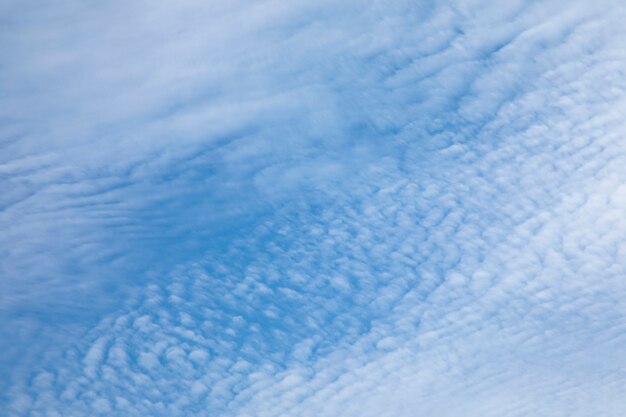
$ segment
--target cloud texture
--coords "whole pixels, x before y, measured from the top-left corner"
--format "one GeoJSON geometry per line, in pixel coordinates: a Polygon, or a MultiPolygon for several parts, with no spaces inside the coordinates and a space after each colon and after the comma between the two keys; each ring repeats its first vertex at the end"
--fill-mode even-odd
{"type": "Polygon", "coordinates": [[[2,123],[0,242],[0,371],[7,386],[0,407],[9,416],[479,416],[623,416],[626,381],[626,219],[626,117],[626,40],[624,7],[618,2],[351,1],[337,2],[111,2],[95,5],[66,1],[25,8],[23,2],[4,3],[0,110],[2,123]]]}

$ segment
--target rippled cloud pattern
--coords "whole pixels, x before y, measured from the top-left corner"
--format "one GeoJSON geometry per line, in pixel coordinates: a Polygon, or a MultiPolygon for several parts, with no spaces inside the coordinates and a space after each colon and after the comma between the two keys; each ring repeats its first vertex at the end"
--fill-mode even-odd
{"type": "Polygon", "coordinates": [[[287,1],[216,0],[79,2],[6,0],[0,6],[0,413],[8,417],[152,416],[289,417],[537,417],[623,417],[626,413],[626,25],[626,5],[617,0],[287,1]]]}

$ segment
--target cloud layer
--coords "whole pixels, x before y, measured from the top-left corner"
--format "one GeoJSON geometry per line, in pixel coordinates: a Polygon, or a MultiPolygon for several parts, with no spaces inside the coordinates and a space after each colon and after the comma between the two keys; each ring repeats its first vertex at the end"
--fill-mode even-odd
{"type": "Polygon", "coordinates": [[[1,406],[12,416],[418,416],[622,416],[625,379],[626,265],[626,148],[624,144],[625,9],[616,2],[362,2],[300,4],[190,1],[178,5],[120,1],[91,7],[69,1],[25,11],[21,3],[2,5],[7,22],[2,44],[7,53],[2,73],[2,171],[0,337],[7,392],[1,406]]]}

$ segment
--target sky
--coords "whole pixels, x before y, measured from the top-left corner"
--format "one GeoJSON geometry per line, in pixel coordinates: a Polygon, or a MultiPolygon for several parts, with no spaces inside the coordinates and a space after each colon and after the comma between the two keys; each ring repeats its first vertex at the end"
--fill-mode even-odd
{"type": "Polygon", "coordinates": [[[334,1],[218,0],[4,1],[0,12],[0,417],[142,416],[271,417],[541,417],[623,417],[626,412],[626,100],[626,5],[617,0],[439,0],[334,1]]]}

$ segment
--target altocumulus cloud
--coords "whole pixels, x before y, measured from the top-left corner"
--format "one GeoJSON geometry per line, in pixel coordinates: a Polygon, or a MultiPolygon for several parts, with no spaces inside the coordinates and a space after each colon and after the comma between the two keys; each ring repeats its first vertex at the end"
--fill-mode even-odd
{"type": "Polygon", "coordinates": [[[0,303],[3,395],[0,409],[8,416],[459,416],[622,416],[626,411],[623,395],[626,384],[626,241],[626,158],[624,110],[626,105],[626,11],[619,1],[522,2],[350,1],[340,2],[114,2],[92,5],[68,1],[27,6],[22,1],[2,4],[2,96],[0,303]]]}

